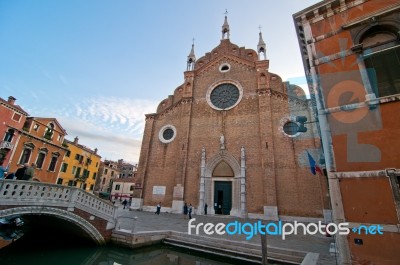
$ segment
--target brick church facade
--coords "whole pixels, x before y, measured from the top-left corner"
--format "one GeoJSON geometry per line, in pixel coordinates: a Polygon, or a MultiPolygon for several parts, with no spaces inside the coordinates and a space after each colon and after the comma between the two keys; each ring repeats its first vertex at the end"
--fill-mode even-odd
{"type": "Polygon", "coordinates": [[[225,214],[244,217],[254,217],[272,220],[280,219],[285,220],[306,220],[329,219],[330,213],[326,178],[320,174],[313,175],[310,171],[308,152],[317,162],[320,154],[320,144],[310,104],[301,88],[282,81],[279,76],[268,71],[270,62],[266,58],[266,46],[260,33],[257,51],[232,44],[229,37],[230,31],[226,16],[220,44],[202,57],[196,60],[193,44],[188,59],[183,84],[177,87],[172,95],[160,102],[155,114],[147,114],[138,168],[138,184],[142,189],[132,205],[145,210],[154,210],[158,202],[162,202],[162,211],[181,213],[184,202],[192,204],[197,214],[204,214],[204,205],[208,205],[208,214],[225,214]],[[307,132],[300,132],[299,128],[305,125],[297,121],[298,116],[308,117],[307,132]]]}

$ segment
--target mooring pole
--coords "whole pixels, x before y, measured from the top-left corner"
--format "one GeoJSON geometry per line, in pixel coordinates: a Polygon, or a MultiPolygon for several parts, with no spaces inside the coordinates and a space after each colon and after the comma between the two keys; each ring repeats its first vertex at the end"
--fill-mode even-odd
{"type": "Polygon", "coordinates": [[[268,265],[267,252],[267,235],[266,230],[264,234],[264,235],[260,233],[261,239],[262,258],[262,265],[268,265]]]}

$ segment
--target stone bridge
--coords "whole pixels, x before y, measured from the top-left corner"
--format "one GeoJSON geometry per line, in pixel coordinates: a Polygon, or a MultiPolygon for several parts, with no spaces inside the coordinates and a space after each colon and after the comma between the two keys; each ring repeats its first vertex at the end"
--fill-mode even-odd
{"type": "Polygon", "coordinates": [[[104,244],[111,239],[112,230],[115,226],[116,222],[116,207],[109,202],[101,199],[92,194],[86,192],[79,188],[38,182],[15,180],[0,180],[0,218],[10,218],[19,216],[23,219],[47,218],[52,223],[58,222],[64,224],[63,227],[68,227],[70,231],[90,239],[100,245],[104,244]]]}

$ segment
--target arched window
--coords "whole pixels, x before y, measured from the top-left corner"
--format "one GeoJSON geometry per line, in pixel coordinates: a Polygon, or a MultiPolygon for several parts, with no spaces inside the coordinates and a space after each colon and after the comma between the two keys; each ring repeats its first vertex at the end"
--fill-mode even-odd
{"type": "Polygon", "coordinates": [[[47,128],[45,132],[44,137],[45,138],[49,140],[51,140],[53,136],[54,130],[54,124],[50,123],[47,128]]]}
{"type": "Polygon", "coordinates": [[[373,89],[377,97],[382,97],[400,93],[400,42],[399,33],[397,29],[393,27],[381,25],[377,25],[369,29],[361,36],[360,41],[362,45],[364,62],[366,67],[369,79],[373,89]]]}
{"type": "Polygon", "coordinates": [[[5,142],[11,142],[14,135],[14,129],[9,129],[6,133],[4,139],[5,142]]]}

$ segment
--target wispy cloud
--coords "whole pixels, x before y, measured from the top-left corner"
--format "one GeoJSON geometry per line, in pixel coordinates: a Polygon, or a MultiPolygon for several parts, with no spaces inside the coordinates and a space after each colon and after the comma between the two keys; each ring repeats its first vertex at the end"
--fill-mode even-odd
{"type": "Polygon", "coordinates": [[[145,100],[132,99],[112,97],[96,97],[98,98],[93,98],[86,101],[79,102],[75,104],[75,115],[81,119],[92,123],[106,130],[111,129],[118,134],[129,135],[133,138],[137,139],[141,139],[144,128],[145,113],[149,113],[154,112],[158,103],[153,101],[145,100]]]}
{"type": "Polygon", "coordinates": [[[60,117],[59,120],[63,127],[67,130],[68,134],[66,138],[72,141],[77,135],[79,139],[79,143],[88,147],[92,150],[96,148],[98,149],[98,154],[102,156],[103,159],[114,159],[112,160],[122,159],[133,162],[138,162],[141,145],[141,141],[133,138],[131,135],[124,135],[110,129],[104,128],[90,122],[74,117],[60,117]]]}
{"type": "Polygon", "coordinates": [[[142,137],[144,129],[145,119],[145,114],[155,112],[158,102],[146,100],[111,97],[98,97],[80,101],[75,103],[74,107],[68,107],[60,108],[57,112],[57,118],[68,133],[67,139],[71,140],[78,135],[80,143],[87,146],[92,149],[98,148],[100,154],[104,158],[115,160],[121,158],[128,161],[137,162],[139,158],[142,137]]]}
{"type": "Polygon", "coordinates": [[[75,100],[72,104],[59,105],[45,108],[39,105],[29,109],[29,113],[33,116],[52,117],[57,119],[68,134],[66,138],[72,141],[77,135],[79,138],[79,143],[93,149],[98,147],[98,153],[104,158],[116,160],[121,158],[128,161],[134,162],[138,162],[145,123],[145,114],[155,112],[157,106],[159,102],[147,100],[112,97],[105,97],[101,96],[88,99],[75,100]]]}

